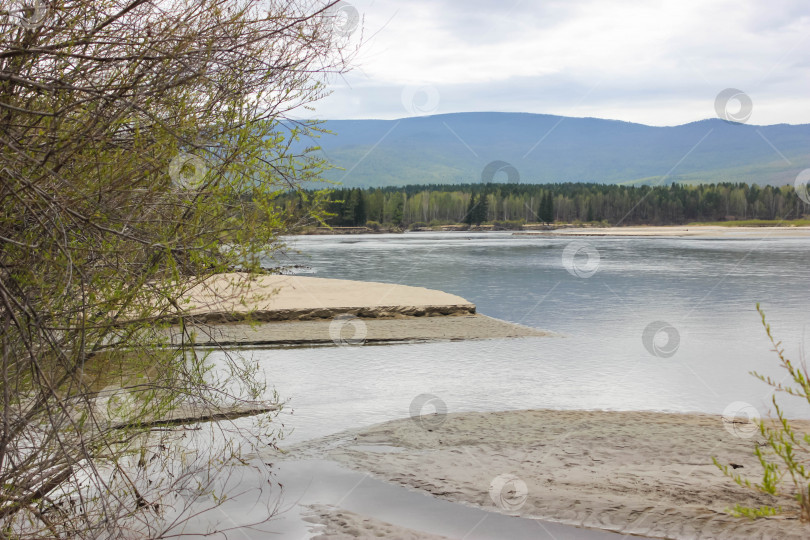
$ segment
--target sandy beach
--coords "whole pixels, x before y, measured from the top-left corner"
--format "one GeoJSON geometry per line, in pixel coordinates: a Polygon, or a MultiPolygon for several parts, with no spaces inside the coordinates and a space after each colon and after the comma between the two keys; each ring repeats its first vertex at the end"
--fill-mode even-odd
{"type": "MultiPolygon", "coordinates": [[[[796,504],[789,498],[775,498],[742,488],[723,475],[712,462],[713,456],[753,481],[761,480],[761,468],[752,450],[762,439],[744,419],[729,423],[720,416],[633,412],[563,411],[538,410],[488,413],[464,413],[403,419],[305,444],[300,450],[307,453],[320,452],[343,464],[391,482],[448,500],[480,506],[491,511],[637,535],[666,538],[808,538],[810,525],[800,524],[795,512],[755,520],[730,516],[729,511],[737,503],[747,506],[778,506],[791,510],[796,504]]],[[[321,539],[344,538],[345,530],[335,526],[340,509],[320,510],[320,522],[327,526],[321,539]]],[[[796,422],[796,427],[806,433],[810,428],[810,421],[796,422]]],[[[343,518],[349,526],[357,526],[357,520],[343,518]]]]}

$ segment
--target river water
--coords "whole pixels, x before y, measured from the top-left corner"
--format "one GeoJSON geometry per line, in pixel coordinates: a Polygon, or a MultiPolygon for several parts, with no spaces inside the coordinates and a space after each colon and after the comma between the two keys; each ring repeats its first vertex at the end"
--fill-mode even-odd
{"type": "MultiPolygon", "coordinates": [[[[304,275],[414,285],[451,292],[475,303],[482,314],[558,333],[561,337],[376,346],[354,346],[253,351],[281,396],[290,400],[291,442],[408,416],[412,401],[421,394],[433,394],[452,412],[538,408],[626,410],[721,413],[746,405],[767,416],[772,394],[769,387],[748,373],[752,370],[784,379],[755,307],[760,302],[775,333],[791,359],[801,359],[810,328],[810,238],[573,238],[518,236],[507,233],[416,233],[399,235],[313,236],[290,238],[291,250],[282,261],[305,266],[304,275]]],[[[792,417],[810,417],[808,403],[782,396],[779,400],[792,417]]]]}
{"type": "MultiPolygon", "coordinates": [[[[289,432],[281,446],[409,415],[419,397],[428,406],[451,412],[539,408],[668,411],[767,416],[772,390],[748,372],[755,371],[784,380],[754,305],[760,301],[775,334],[794,361],[803,358],[810,328],[810,238],[770,238],[766,230],[760,238],[570,238],[514,235],[510,233],[416,233],[396,235],[317,236],[289,238],[289,251],[274,263],[303,266],[297,271],[316,277],[375,281],[425,287],[457,294],[476,304],[479,313],[556,333],[557,337],[455,342],[248,350],[244,353],[259,362],[280,397],[290,401],[281,418],[289,432]]],[[[781,395],[780,403],[791,417],[810,417],[808,403],[781,395]]]]}

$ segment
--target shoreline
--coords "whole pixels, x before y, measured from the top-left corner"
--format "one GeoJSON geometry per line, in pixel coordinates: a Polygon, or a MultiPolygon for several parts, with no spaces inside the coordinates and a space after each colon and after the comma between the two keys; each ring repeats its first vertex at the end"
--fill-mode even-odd
{"type": "Polygon", "coordinates": [[[688,238],[692,237],[733,238],[763,238],[767,237],[788,238],[810,238],[810,227],[786,226],[726,226],[706,225],[704,226],[637,226],[594,228],[568,228],[551,231],[519,231],[514,233],[515,236],[555,236],[559,237],[572,236],[615,237],[669,237],[688,238]]]}
{"type": "Polygon", "coordinates": [[[307,505],[307,511],[304,517],[304,521],[312,525],[309,529],[312,535],[311,540],[365,539],[380,538],[395,538],[399,540],[452,540],[447,537],[418,531],[386,522],[343,509],[321,504],[307,505]]]}
{"type": "MultiPolygon", "coordinates": [[[[734,464],[746,479],[761,481],[761,467],[752,450],[763,440],[741,419],[730,422],[716,415],[637,412],[529,410],[486,413],[459,413],[400,419],[298,445],[296,453],[322,455],[352,469],[442,499],[476,506],[495,512],[620,533],[668,538],[806,538],[810,533],[810,524],[800,524],[790,497],[775,498],[740,487],[722,474],[712,462],[713,455],[723,464],[734,464]],[[754,520],[730,516],[728,509],[739,503],[745,506],[783,506],[786,514],[754,520]]],[[[810,420],[794,420],[794,428],[810,433],[810,420]]]]}
{"type": "Polygon", "coordinates": [[[810,226],[781,225],[777,226],[766,225],[758,226],[733,225],[733,221],[727,225],[640,225],[609,227],[594,227],[566,225],[560,226],[540,226],[528,225],[521,229],[507,230],[493,230],[492,226],[469,229],[457,226],[447,226],[441,229],[424,229],[393,231],[376,231],[359,227],[345,228],[350,230],[342,230],[338,228],[328,231],[309,232],[292,235],[294,237],[344,235],[414,234],[425,233],[463,234],[476,233],[511,233],[516,236],[584,236],[651,237],[748,237],[752,238],[769,237],[810,237],[810,226]]]}
{"type": "MultiPolygon", "coordinates": [[[[195,333],[195,343],[200,346],[339,346],[376,345],[408,343],[537,337],[553,337],[557,334],[508,322],[478,314],[467,315],[417,316],[390,318],[337,317],[327,320],[280,321],[253,323],[194,324],[189,330],[195,333]]],[[[169,333],[170,345],[179,345],[183,337],[179,328],[174,327],[169,333]]]]}

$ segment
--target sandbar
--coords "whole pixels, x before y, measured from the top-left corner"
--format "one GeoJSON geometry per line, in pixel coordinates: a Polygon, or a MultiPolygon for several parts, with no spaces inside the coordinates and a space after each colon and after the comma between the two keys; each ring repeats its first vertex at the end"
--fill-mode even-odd
{"type": "Polygon", "coordinates": [[[233,273],[216,276],[190,289],[178,304],[184,307],[185,331],[178,325],[169,329],[170,344],[177,345],[193,337],[195,344],[218,346],[328,345],[354,345],[370,343],[416,342],[551,336],[548,332],[488,317],[477,313],[475,304],[459,296],[426,288],[384,283],[283,275],[249,276],[233,273]]]}
{"type": "MultiPolygon", "coordinates": [[[[452,501],[480,506],[491,511],[628,534],[681,539],[706,538],[773,538],[796,539],[810,537],[810,524],[799,523],[795,501],[787,496],[777,498],[737,486],[711,462],[714,456],[723,464],[734,464],[736,471],[753,482],[761,481],[761,467],[753,452],[755,445],[763,445],[762,437],[745,420],[730,422],[717,415],[641,412],[531,410],[484,413],[460,413],[401,419],[307,443],[300,450],[307,453],[322,451],[324,456],[387,481],[452,501]],[[783,507],[782,515],[754,520],[730,515],[734,505],[783,507]],[[365,449],[389,445],[397,451],[382,452],[365,449]]],[[[810,421],[797,421],[793,424],[803,433],[810,431],[810,421]]]]}

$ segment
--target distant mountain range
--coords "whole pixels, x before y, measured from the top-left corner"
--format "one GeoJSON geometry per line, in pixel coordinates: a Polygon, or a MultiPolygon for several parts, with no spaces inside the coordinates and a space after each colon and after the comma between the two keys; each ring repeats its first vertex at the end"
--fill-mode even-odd
{"type": "Polygon", "coordinates": [[[673,127],[657,127],[612,120],[534,114],[493,112],[448,114],[391,120],[330,120],[324,126],[336,134],[303,143],[322,147],[323,155],[343,170],[331,170],[327,177],[350,187],[399,186],[409,184],[445,184],[479,182],[490,179],[495,182],[519,179],[523,183],[576,182],[618,183],[721,182],[725,181],[780,185],[794,182],[799,172],[810,167],[810,124],[760,126],[730,123],[715,118],[673,127]]]}

